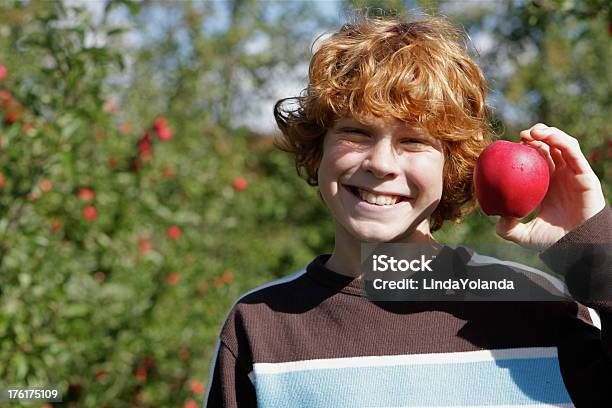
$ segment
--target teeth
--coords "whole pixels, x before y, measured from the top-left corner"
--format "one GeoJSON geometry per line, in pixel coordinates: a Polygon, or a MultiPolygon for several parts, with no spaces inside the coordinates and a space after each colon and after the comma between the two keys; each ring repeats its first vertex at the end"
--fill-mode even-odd
{"type": "Polygon", "coordinates": [[[362,189],[357,189],[362,200],[366,201],[372,204],[381,205],[392,205],[396,204],[400,197],[398,196],[375,195],[367,191],[361,190],[362,189]]]}
{"type": "Polygon", "coordinates": [[[391,199],[387,197],[379,196],[377,197],[376,198],[376,204],[379,205],[387,205],[391,204],[392,199],[391,199]]]}

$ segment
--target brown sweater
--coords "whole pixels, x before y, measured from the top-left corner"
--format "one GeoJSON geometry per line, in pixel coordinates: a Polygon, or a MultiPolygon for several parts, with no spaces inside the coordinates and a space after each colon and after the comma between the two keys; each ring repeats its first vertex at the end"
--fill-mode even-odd
{"type": "MultiPolygon", "coordinates": [[[[575,300],[538,302],[376,302],[367,300],[360,280],[333,272],[324,266],[330,254],[319,255],[302,270],[249,292],[236,302],[223,325],[211,367],[205,405],[209,407],[439,407],[499,406],[560,407],[612,407],[612,210],[608,207],[572,231],[539,256],[554,271],[565,276],[567,287],[575,300]]],[[[475,253],[455,248],[450,255],[467,264],[475,253]]]]}

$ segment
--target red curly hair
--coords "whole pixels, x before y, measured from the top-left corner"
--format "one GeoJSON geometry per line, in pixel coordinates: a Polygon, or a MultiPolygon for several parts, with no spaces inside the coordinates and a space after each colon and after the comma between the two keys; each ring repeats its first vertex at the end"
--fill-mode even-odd
{"type": "Polygon", "coordinates": [[[396,18],[374,18],[359,14],[354,22],[345,25],[337,32],[320,44],[310,63],[308,85],[301,96],[278,100],[274,108],[275,121],[283,134],[273,142],[277,148],[294,155],[297,172],[312,186],[318,185],[318,168],[321,160],[325,133],[342,117],[351,116],[360,122],[367,123],[367,117],[396,118],[442,141],[445,158],[442,199],[430,218],[430,231],[437,231],[446,220],[458,221],[475,208],[472,174],[478,154],[491,142],[489,111],[485,101],[487,88],[483,73],[468,55],[466,34],[445,18],[430,16],[414,21],[406,21],[396,18]],[[293,107],[285,105],[289,101],[296,102],[293,107]]]}

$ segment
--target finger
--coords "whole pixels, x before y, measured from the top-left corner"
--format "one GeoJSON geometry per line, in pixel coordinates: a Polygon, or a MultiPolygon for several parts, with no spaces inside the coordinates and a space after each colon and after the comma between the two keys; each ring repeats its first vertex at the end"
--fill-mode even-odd
{"type": "Polygon", "coordinates": [[[514,242],[518,244],[524,241],[527,234],[527,229],[526,225],[521,223],[516,219],[509,217],[501,217],[496,225],[496,233],[502,238],[514,242]]]}
{"type": "Polygon", "coordinates": [[[542,123],[537,123],[530,128],[522,131],[519,134],[520,139],[523,140],[528,141],[533,140],[533,138],[530,134],[531,130],[533,129],[548,128],[548,126],[542,123]]]}
{"type": "Polygon", "coordinates": [[[553,174],[554,171],[566,165],[566,164],[559,149],[555,148],[552,148],[543,142],[534,140],[525,144],[536,147],[546,160],[549,166],[550,174],[553,174]]]}
{"type": "Polygon", "coordinates": [[[547,128],[535,128],[530,131],[530,135],[535,139],[544,142],[550,146],[559,150],[564,161],[572,170],[575,174],[582,174],[591,171],[589,164],[581,150],[578,141],[564,132],[554,127],[547,128]]]}
{"type": "Polygon", "coordinates": [[[511,241],[525,248],[539,251],[543,251],[547,246],[547,244],[534,241],[531,231],[534,220],[526,223],[521,223],[517,219],[510,217],[500,217],[500,218],[496,226],[496,231],[498,235],[504,239],[511,241]]]}
{"type": "Polygon", "coordinates": [[[549,169],[549,174],[552,174],[556,168],[556,164],[551,154],[549,146],[543,142],[534,140],[529,142],[525,143],[527,145],[535,148],[546,161],[548,165],[549,169]]]}
{"type": "Polygon", "coordinates": [[[559,149],[555,148],[551,148],[551,156],[555,164],[555,168],[558,169],[564,167],[566,164],[565,159],[564,161],[562,153],[559,149]]]}

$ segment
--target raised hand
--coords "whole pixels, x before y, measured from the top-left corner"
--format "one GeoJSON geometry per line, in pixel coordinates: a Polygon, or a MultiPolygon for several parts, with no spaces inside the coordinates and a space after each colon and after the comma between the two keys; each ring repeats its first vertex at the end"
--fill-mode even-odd
{"type": "Polygon", "coordinates": [[[540,123],[520,132],[521,141],[538,149],[548,162],[551,176],[548,191],[536,213],[535,217],[527,223],[520,223],[516,218],[501,217],[496,227],[497,234],[503,238],[514,242],[524,247],[541,251],[553,244],[570,231],[602,210],[606,204],[600,181],[590,166],[576,139],[557,128],[540,123]]]}

